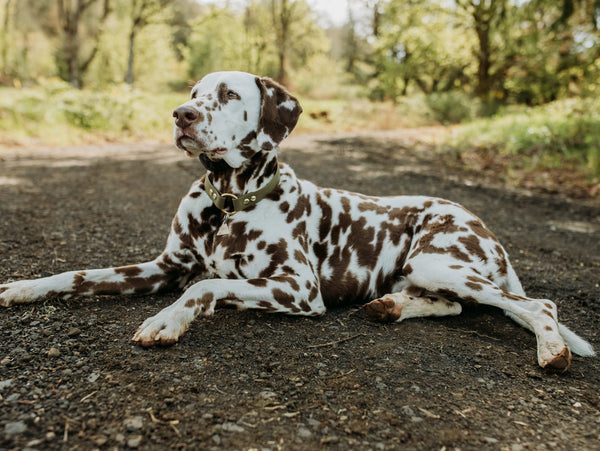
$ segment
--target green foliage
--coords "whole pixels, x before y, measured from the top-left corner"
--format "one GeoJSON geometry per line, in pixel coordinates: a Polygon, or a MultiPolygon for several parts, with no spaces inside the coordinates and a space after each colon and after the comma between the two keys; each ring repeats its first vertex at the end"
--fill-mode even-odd
{"type": "MultiPolygon", "coordinates": [[[[281,43],[274,28],[274,19],[270,0],[256,0],[249,3],[244,11],[239,12],[227,7],[211,6],[198,20],[189,39],[187,47],[183,50],[188,66],[188,76],[193,79],[198,79],[210,72],[222,70],[240,70],[274,77],[278,75],[279,54],[281,43]]],[[[327,48],[327,41],[323,30],[319,28],[305,0],[295,0],[291,5],[292,22],[288,31],[286,52],[287,69],[299,70],[305,67],[313,57],[324,53],[327,48]]]]}
{"type": "Polygon", "coordinates": [[[72,89],[64,82],[52,80],[38,87],[18,90],[5,88],[0,89],[0,137],[13,140],[32,138],[43,139],[45,143],[53,143],[62,144],[79,141],[87,135],[126,138],[146,138],[150,137],[164,139],[170,137],[172,125],[171,109],[185,100],[185,96],[181,94],[148,95],[131,89],[124,85],[115,86],[111,89],[102,91],[72,89]]]}
{"type": "Polygon", "coordinates": [[[374,37],[375,59],[374,73],[376,82],[371,97],[396,99],[400,95],[405,95],[415,88],[427,93],[457,90],[476,94],[483,102],[514,102],[538,105],[571,95],[597,95],[600,75],[600,8],[592,7],[590,2],[551,2],[547,0],[532,0],[515,2],[503,0],[491,1],[457,0],[453,2],[390,0],[385,2],[378,32],[374,37]],[[566,3],[574,9],[565,10],[566,3]]]}
{"type": "Polygon", "coordinates": [[[434,93],[427,95],[426,100],[427,104],[432,111],[436,120],[444,124],[454,124],[468,121],[474,119],[480,114],[482,107],[481,101],[473,96],[459,91],[450,91],[446,92],[434,93]]]}
{"type": "Polygon", "coordinates": [[[469,40],[464,26],[456,19],[451,11],[440,7],[436,1],[410,2],[402,0],[392,0],[386,4],[386,10],[382,16],[380,29],[375,45],[377,73],[377,79],[380,83],[376,86],[375,97],[382,97],[394,99],[407,94],[412,87],[425,93],[442,92],[463,88],[468,80],[473,48],[473,42],[469,40]]]}
{"type": "Polygon", "coordinates": [[[600,99],[565,99],[534,108],[507,108],[492,118],[476,120],[455,130],[451,143],[457,149],[473,148],[486,149],[493,153],[518,158],[519,164],[531,167],[558,167],[565,161],[575,162],[586,168],[589,175],[593,177],[600,177],[600,162],[598,149],[600,148],[600,99]]]}

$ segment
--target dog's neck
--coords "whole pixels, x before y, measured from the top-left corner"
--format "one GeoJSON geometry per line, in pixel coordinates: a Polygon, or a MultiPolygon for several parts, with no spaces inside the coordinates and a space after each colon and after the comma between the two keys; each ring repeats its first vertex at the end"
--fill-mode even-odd
{"type": "Polygon", "coordinates": [[[232,168],[223,161],[215,163],[211,161],[208,165],[203,161],[203,163],[207,169],[207,174],[215,188],[217,188],[221,194],[228,193],[238,195],[259,190],[267,184],[275,174],[278,166],[277,149],[266,152],[259,152],[255,155],[239,168],[232,168]]]}

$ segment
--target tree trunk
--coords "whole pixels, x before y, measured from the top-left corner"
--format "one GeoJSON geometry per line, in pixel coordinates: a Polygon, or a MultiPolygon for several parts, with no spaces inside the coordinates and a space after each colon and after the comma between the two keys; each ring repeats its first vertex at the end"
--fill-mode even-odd
{"type": "Polygon", "coordinates": [[[287,0],[279,0],[280,8],[279,12],[277,12],[276,4],[278,0],[272,0],[272,11],[274,26],[276,31],[278,58],[278,73],[276,78],[279,83],[285,84],[286,79],[287,53],[290,16],[290,7],[287,0]]]}
{"type": "Polygon", "coordinates": [[[2,30],[1,39],[0,45],[2,46],[2,53],[1,57],[2,69],[0,76],[7,76],[10,72],[9,68],[8,57],[8,41],[10,22],[10,18],[11,6],[12,0],[7,0],[5,4],[4,13],[4,18],[2,30]]]}
{"type": "Polygon", "coordinates": [[[125,81],[129,86],[132,86],[134,81],[133,67],[134,63],[135,45],[136,31],[136,27],[137,26],[133,25],[129,37],[129,51],[125,81]]]}
{"type": "Polygon", "coordinates": [[[78,59],[79,51],[79,35],[78,30],[79,26],[81,1],[78,1],[76,8],[72,15],[67,16],[64,30],[65,34],[64,50],[67,66],[67,81],[74,87],[78,89],[82,87],[81,78],[79,71],[79,63],[78,59]]]}
{"type": "Polygon", "coordinates": [[[476,95],[482,98],[487,96],[491,88],[491,79],[490,74],[491,62],[491,58],[489,21],[483,19],[480,14],[474,13],[475,27],[478,39],[478,67],[476,91],[476,95]]]}
{"type": "Polygon", "coordinates": [[[80,42],[79,27],[82,14],[89,7],[97,0],[77,0],[75,4],[61,0],[57,0],[58,6],[58,14],[60,22],[60,26],[63,32],[63,45],[61,58],[64,64],[64,69],[63,76],[74,88],[82,88],[82,77],[97,53],[99,44],[99,39],[101,32],[101,27],[107,18],[110,11],[109,6],[111,0],[103,0],[104,5],[102,16],[99,21],[98,31],[91,38],[95,44],[88,58],[82,63],[80,63],[80,42]]]}

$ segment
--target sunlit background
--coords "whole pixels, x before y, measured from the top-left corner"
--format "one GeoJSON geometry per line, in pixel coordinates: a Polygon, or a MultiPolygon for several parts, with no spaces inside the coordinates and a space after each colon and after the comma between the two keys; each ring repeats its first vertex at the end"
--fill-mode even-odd
{"type": "Polygon", "coordinates": [[[232,0],[228,1],[190,0],[0,0],[0,145],[71,144],[100,140],[170,139],[171,109],[186,98],[189,87],[206,73],[218,70],[243,70],[275,78],[301,98],[305,111],[296,133],[330,133],[437,126],[441,150],[454,152],[461,164],[497,164],[535,171],[554,171],[550,179],[580,179],[582,193],[597,195],[600,170],[600,105],[598,87],[600,72],[600,0],[232,0]]]}

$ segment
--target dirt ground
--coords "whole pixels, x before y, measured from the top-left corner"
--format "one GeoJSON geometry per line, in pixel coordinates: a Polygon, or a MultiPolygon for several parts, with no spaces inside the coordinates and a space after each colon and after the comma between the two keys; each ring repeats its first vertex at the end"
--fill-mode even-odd
{"type": "MultiPolygon", "coordinates": [[[[546,373],[537,366],[534,336],[492,308],[471,308],[459,317],[410,320],[400,324],[381,324],[370,321],[358,306],[343,308],[314,319],[220,309],[211,319],[196,321],[175,347],[141,349],[129,341],[140,323],[176,299],[175,293],[142,297],[110,296],[26,305],[0,310],[0,449],[289,449],[452,450],[598,449],[600,425],[600,359],[575,357],[570,370],[562,375],[546,373]]],[[[67,270],[120,265],[150,260],[161,251],[179,199],[203,170],[198,161],[186,159],[169,144],[145,143],[55,149],[41,148],[3,149],[0,154],[0,281],[46,276],[67,270]]],[[[506,188],[496,181],[464,175],[443,165],[427,143],[428,130],[376,135],[296,137],[285,143],[280,159],[292,164],[299,175],[316,183],[375,195],[418,194],[441,196],[461,203],[484,219],[505,245],[529,295],[556,300],[561,320],[600,348],[600,205],[596,202],[506,188]]]]}

